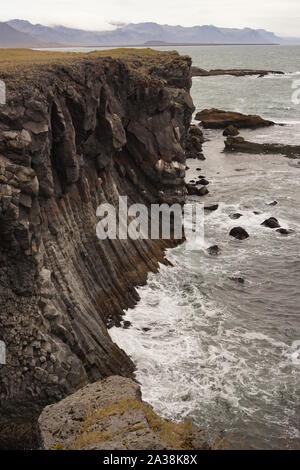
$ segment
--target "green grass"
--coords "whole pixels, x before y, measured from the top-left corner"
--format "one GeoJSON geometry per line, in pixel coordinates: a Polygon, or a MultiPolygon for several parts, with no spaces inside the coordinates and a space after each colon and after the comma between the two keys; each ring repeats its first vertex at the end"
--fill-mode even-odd
{"type": "Polygon", "coordinates": [[[193,447],[191,434],[192,428],[192,423],[188,420],[181,423],[175,423],[161,417],[156,414],[151,406],[138,400],[130,398],[125,398],[119,402],[106,407],[92,410],[88,412],[84,423],[79,434],[71,446],[70,450],[79,450],[91,445],[95,445],[116,438],[120,435],[126,438],[126,433],[134,432],[144,427],[143,423],[139,423],[132,426],[127,429],[122,428],[119,434],[113,434],[109,429],[103,432],[95,431],[94,426],[99,423],[104,419],[114,415],[122,415],[129,411],[136,410],[143,410],[150,427],[154,432],[158,436],[173,449],[178,450],[191,450],[193,447]]]}
{"type": "Polygon", "coordinates": [[[38,64],[45,64],[64,63],[71,62],[75,60],[96,58],[103,57],[107,57],[118,58],[130,61],[134,61],[135,59],[150,60],[158,56],[163,59],[175,55],[175,52],[160,52],[149,48],[143,49],[132,49],[118,48],[116,49],[96,51],[87,53],[75,52],[40,51],[28,49],[0,49],[0,70],[4,71],[5,70],[21,66],[30,66],[38,64]]]}

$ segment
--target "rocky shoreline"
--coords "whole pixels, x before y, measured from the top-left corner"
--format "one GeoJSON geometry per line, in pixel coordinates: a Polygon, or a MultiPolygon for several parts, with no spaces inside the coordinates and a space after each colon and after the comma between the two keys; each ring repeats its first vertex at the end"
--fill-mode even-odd
{"type": "Polygon", "coordinates": [[[134,364],[112,341],[107,330],[108,325],[119,324],[125,309],[136,304],[138,297],[135,286],[145,284],[149,271],[158,271],[159,262],[165,262],[164,250],[173,245],[172,241],[152,241],[112,240],[100,242],[96,236],[96,210],[100,203],[108,202],[116,206],[119,195],[127,195],[131,202],[143,204],[185,202],[185,144],[194,107],[189,93],[191,85],[191,60],[176,53],[158,53],[151,51],[128,52],[108,58],[101,54],[66,56],[66,60],[44,53],[31,54],[33,64],[22,62],[22,50],[18,60],[7,64],[5,71],[0,73],[0,79],[5,80],[7,89],[7,104],[0,107],[0,208],[1,312],[0,339],[6,343],[7,364],[0,367],[0,448],[29,448],[35,446],[37,417],[45,406],[57,402],[89,383],[114,375],[133,377],[134,364]]]}
{"type": "Polygon", "coordinates": [[[207,70],[194,66],[192,68],[192,77],[202,77],[221,76],[225,76],[227,75],[236,77],[253,76],[257,76],[261,78],[268,75],[284,75],[284,72],[280,71],[267,70],[255,69],[217,69],[207,70]]]}
{"type": "Polygon", "coordinates": [[[225,151],[230,152],[235,152],[261,154],[268,154],[283,155],[289,158],[300,159],[300,146],[283,144],[265,143],[258,143],[246,141],[243,137],[239,136],[237,137],[228,137],[225,142],[225,151]]]}

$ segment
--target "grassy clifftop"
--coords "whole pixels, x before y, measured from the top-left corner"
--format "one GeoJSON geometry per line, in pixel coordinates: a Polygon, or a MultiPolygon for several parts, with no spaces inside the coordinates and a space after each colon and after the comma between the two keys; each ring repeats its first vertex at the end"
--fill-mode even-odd
{"type": "Polygon", "coordinates": [[[149,48],[143,49],[134,49],[116,48],[116,49],[96,51],[87,53],[75,52],[45,51],[26,49],[0,49],[0,70],[5,70],[17,67],[31,66],[39,64],[48,64],[72,62],[74,60],[89,59],[101,57],[108,57],[117,58],[132,62],[137,59],[140,60],[152,61],[157,59],[166,60],[179,55],[175,52],[160,52],[149,48]]]}

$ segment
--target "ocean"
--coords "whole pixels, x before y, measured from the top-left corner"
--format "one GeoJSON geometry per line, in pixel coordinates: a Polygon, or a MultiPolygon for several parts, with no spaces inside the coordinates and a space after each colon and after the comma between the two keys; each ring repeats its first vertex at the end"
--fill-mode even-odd
{"type": "MultiPolygon", "coordinates": [[[[213,447],[231,449],[273,449],[300,448],[300,168],[296,161],[276,155],[223,154],[224,138],[221,131],[206,130],[204,149],[205,161],[188,160],[187,181],[202,173],[210,182],[208,195],[201,202],[219,204],[219,210],[205,216],[205,241],[201,250],[187,251],[183,245],[168,251],[167,256],[174,267],[161,266],[159,274],[150,274],[147,285],[139,289],[141,300],[135,308],[127,311],[124,319],[133,323],[130,329],[111,328],[110,333],[114,341],[131,356],[137,367],[136,376],[142,387],[143,398],[165,417],[178,420],[188,417],[204,429],[213,447]],[[294,233],[286,237],[260,225],[270,216],[278,218],[282,227],[293,229],[294,233]],[[228,233],[235,225],[242,225],[251,237],[243,242],[231,239],[228,233]],[[221,251],[218,257],[208,256],[206,248],[217,244],[221,251]],[[242,215],[238,222],[228,217],[237,211],[242,215]],[[244,278],[244,285],[231,278],[244,278]],[[275,206],[269,206],[274,201],[279,203],[275,206]]],[[[179,53],[192,56],[194,65],[204,68],[255,68],[281,70],[286,74],[263,77],[203,77],[193,79],[192,95],[197,111],[212,107],[258,115],[286,125],[251,131],[241,131],[244,138],[258,142],[278,142],[300,145],[300,105],[293,97],[300,87],[300,46],[187,46],[178,48],[179,53]]]]}

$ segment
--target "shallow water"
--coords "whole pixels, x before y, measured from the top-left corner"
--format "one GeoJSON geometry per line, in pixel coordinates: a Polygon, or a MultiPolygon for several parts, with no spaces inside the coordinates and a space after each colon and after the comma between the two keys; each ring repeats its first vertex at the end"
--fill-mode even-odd
{"type": "MultiPolygon", "coordinates": [[[[141,384],[144,398],[165,416],[175,419],[190,416],[207,431],[208,437],[215,446],[227,448],[300,448],[300,254],[300,170],[295,161],[279,156],[265,156],[223,153],[224,139],[220,131],[206,131],[207,141],[204,146],[206,162],[189,160],[188,181],[201,173],[210,180],[210,194],[200,202],[220,204],[218,211],[206,215],[205,228],[205,244],[200,251],[186,251],[184,245],[168,252],[173,268],[162,266],[159,274],[149,276],[148,285],[140,289],[141,300],[137,307],[128,311],[125,318],[133,323],[129,330],[111,329],[112,337],[133,359],[137,366],[136,375],[141,384]],[[262,227],[261,223],[270,216],[278,218],[282,227],[294,229],[295,233],[285,238],[273,230],[262,227]],[[250,238],[242,242],[229,238],[230,229],[239,224],[250,233],[250,238]],[[219,257],[213,258],[207,254],[206,248],[217,243],[222,251],[219,257]],[[230,219],[229,215],[236,212],[243,214],[238,221],[230,219]],[[231,279],[236,277],[245,279],[244,285],[231,279]],[[279,204],[275,207],[267,205],[275,199],[279,204]]],[[[248,78],[219,77],[194,79],[192,93],[197,110],[214,106],[220,108],[255,113],[288,124],[283,127],[242,132],[248,140],[300,144],[300,107],[291,103],[292,75],[282,77],[248,78]]],[[[300,71],[300,48],[262,48],[253,47],[185,48],[184,52],[194,56],[196,65],[206,68],[229,67],[274,68],[291,72],[300,71]]]]}

